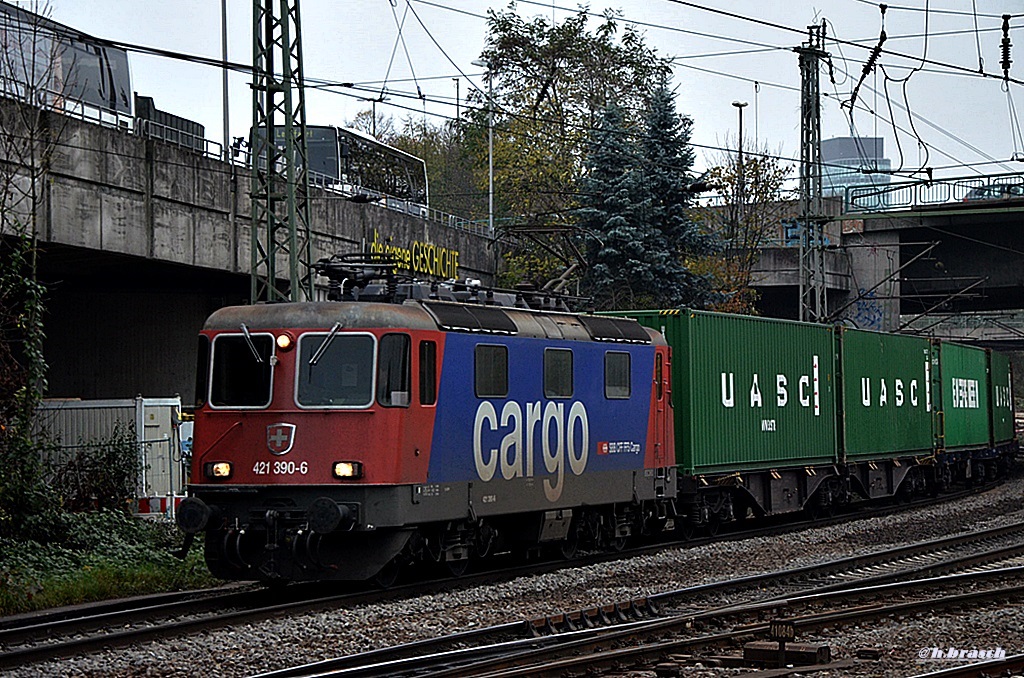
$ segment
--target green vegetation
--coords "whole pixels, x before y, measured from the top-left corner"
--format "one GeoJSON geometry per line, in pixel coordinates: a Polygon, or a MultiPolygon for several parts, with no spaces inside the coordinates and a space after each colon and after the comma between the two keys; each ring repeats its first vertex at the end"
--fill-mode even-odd
{"type": "Polygon", "coordinates": [[[45,442],[45,437],[36,432],[30,447],[35,458],[47,457],[46,470],[29,493],[35,499],[7,512],[10,519],[0,524],[0,615],[118,597],[209,586],[215,583],[202,561],[201,549],[195,547],[184,562],[170,553],[182,545],[182,536],[169,521],[134,518],[131,513],[140,464],[133,426],[117,425],[108,438],[82,442],[64,450],[45,442]]]}
{"type": "Polygon", "coordinates": [[[170,555],[170,550],[180,547],[181,536],[170,522],[138,519],[119,511],[104,509],[95,512],[77,513],[54,511],[28,518],[19,537],[0,536],[0,616],[53,607],[165,591],[207,587],[219,583],[207,571],[199,548],[193,548],[185,561],[170,555]]]}

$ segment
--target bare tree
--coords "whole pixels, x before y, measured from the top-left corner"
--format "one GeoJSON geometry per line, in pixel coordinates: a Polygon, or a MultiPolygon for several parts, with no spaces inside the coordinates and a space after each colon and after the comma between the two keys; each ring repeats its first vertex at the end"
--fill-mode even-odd
{"type": "Polygon", "coordinates": [[[723,153],[709,160],[713,166],[706,179],[711,189],[706,203],[695,208],[693,217],[707,233],[717,236],[722,244],[722,252],[704,257],[692,263],[694,270],[711,276],[717,299],[711,306],[716,310],[739,313],[756,313],[758,296],[752,285],[753,272],[762,249],[779,241],[784,236],[784,219],[793,215],[797,208],[795,199],[784,188],[794,169],[779,158],[779,151],[771,151],[765,147],[756,146],[744,151],[743,164],[739,163],[738,153],[723,153]]]}

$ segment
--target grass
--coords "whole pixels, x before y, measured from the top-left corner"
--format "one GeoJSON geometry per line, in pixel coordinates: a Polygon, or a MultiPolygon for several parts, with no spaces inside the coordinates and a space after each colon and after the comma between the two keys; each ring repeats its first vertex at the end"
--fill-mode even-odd
{"type": "Polygon", "coordinates": [[[186,559],[181,560],[171,555],[170,551],[181,547],[182,538],[173,525],[166,521],[137,519],[117,511],[102,510],[88,513],[55,513],[38,519],[23,530],[24,536],[17,538],[0,538],[0,616],[120,597],[214,586],[221,582],[210,575],[203,562],[201,545],[194,545],[186,559]]]}

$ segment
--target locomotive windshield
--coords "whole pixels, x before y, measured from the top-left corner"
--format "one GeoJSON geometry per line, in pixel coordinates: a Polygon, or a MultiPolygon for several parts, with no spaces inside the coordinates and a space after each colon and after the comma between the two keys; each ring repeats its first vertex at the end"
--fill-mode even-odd
{"type": "Polygon", "coordinates": [[[273,339],[269,334],[254,334],[247,336],[242,334],[218,335],[213,344],[212,377],[210,404],[215,407],[267,407],[271,399],[273,339]]]}
{"type": "Polygon", "coordinates": [[[370,335],[358,334],[338,334],[331,337],[326,349],[313,361],[322,345],[328,338],[329,334],[307,334],[300,337],[297,370],[297,396],[299,405],[306,407],[368,407],[373,401],[374,338],[370,335]]]}

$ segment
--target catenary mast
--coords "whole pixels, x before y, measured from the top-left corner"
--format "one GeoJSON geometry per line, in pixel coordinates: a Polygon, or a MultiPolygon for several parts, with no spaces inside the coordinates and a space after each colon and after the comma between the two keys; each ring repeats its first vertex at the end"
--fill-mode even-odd
{"type": "Polygon", "coordinates": [[[251,303],[313,300],[312,270],[310,266],[309,209],[303,74],[301,51],[299,0],[253,0],[253,105],[251,173],[251,303]]]}

